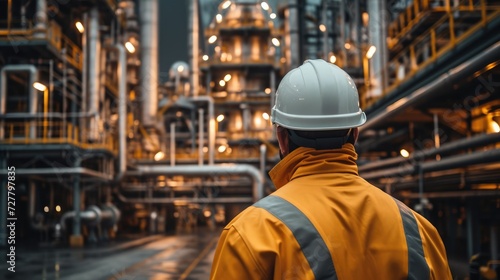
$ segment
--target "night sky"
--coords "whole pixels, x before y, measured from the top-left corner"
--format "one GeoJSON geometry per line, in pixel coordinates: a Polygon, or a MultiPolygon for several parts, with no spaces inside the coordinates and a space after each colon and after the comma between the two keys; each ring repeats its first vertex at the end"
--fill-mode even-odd
{"type": "Polygon", "coordinates": [[[190,1],[182,0],[159,0],[159,7],[159,61],[160,81],[165,82],[168,78],[168,71],[172,64],[177,61],[183,61],[189,64],[188,57],[188,6],[190,1]]]}

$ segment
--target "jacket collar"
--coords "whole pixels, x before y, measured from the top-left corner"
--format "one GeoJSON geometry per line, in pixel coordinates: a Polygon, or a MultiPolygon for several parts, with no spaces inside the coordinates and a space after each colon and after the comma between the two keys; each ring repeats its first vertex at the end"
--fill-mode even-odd
{"type": "Polygon", "coordinates": [[[346,173],[358,175],[358,168],[356,164],[357,154],[352,144],[346,143],[341,149],[325,150],[317,150],[310,148],[300,147],[293,151],[280,161],[274,168],[270,170],[269,174],[274,184],[277,189],[283,186],[296,178],[309,175],[331,173],[346,173]]]}

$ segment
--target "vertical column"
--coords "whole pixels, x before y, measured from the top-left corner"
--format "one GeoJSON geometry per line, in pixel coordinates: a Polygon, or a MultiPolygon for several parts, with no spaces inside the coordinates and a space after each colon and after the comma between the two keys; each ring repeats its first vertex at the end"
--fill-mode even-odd
{"type": "Polygon", "coordinates": [[[385,59],[386,47],[387,49],[385,37],[386,32],[385,11],[385,1],[379,0],[368,1],[369,25],[369,32],[370,44],[376,47],[376,51],[371,60],[370,61],[370,81],[371,89],[368,93],[369,96],[374,97],[379,96],[382,94],[384,67],[386,63],[385,59]]]}
{"type": "Polygon", "coordinates": [[[90,11],[90,18],[88,26],[89,31],[88,36],[88,92],[89,96],[88,105],[89,111],[91,115],[88,135],[89,139],[94,141],[98,139],[99,107],[100,75],[100,60],[101,48],[99,27],[99,11],[97,7],[93,7],[90,11]]]}
{"type": "MultiPolygon", "coordinates": [[[[72,234],[70,237],[70,247],[83,247],[83,237],[81,234],[81,219],[80,214],[81,202],[80,175],[76,173],[73,177],[73,210],[75,214],[73,221],[72,230],[72,234]]],[[[76,154],[75,157],[74,167],[80,167],[80,160],[78,154],[76,154]]]]}
{"type": "Polygon", "coordinates": [[[491,226],[490,227],[490,241],[491,259],[494,260],[498,260],[498,238],[499,232],[498,234],[497,226],[492,222],[491,226]]]}
{"type": "Polygon", "coordinates": [[[285,55],[287,63],[287,70],[293,68],[300,66],[302,64],[299,60],[300,51],[299,30],[298,5],[297,0],[290,0],[287,8],[285,11],[285,44],[287,47],[285,51],[285,55]]]}
{"type": "Polygon", "coordinates": [[[44,38],[46,37],[47,23],[48,19],[47,18],[47,4],[46,0],[37,0],[36,7],[37,11],[36,12],[35,18],[36,24],[35,22],[34,32],[33,36],[36,38],[44,38]]]}
{"type": "Polygon", "coordinates": [[[156,124],[155,120],[157,112],[158,94],[158,0],[140,0],[141,45],[141,82],[143,106],[142,117],[143,125],[147,127],[152,127],[156,124]]]}
{"type": "Polygon", "coordinates": [[[192,0],[190,5],[191,9],[190,10],[190,14],[191,20],[189,21],[190,33],[189,41],[191,48],[190,56],[192,73],[191,74],[191,90],[192,88],[191,96],[197,96],[199,91],[199,4],[198,0],[192,0]]]}

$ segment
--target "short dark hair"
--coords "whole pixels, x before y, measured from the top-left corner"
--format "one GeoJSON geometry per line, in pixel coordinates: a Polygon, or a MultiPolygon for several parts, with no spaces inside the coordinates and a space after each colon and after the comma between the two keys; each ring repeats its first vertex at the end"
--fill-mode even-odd
{"type": "MultiPolygon", "coordinates": [[[[326,139],[341,139],[347,137],[346,141],[343,143],[350,143],[354,145],[354,137],[351,129],[334,130],[318,131],[308,131],[287,129],[278,125],[278,129],[283,129],[287,130],[289,137],[288,136],[289,146],[289,151],[291,152],[301,146],[305,146],[297,143],[292,140],[294,132],[299,137],[308,139],[313,140],[323,139],[329,141],[326,139]]],[[[326,149],[330,148],[331,149],[340,148],[335,145],[332,140],[332,147],[320,147],[312,145],[307,147],[318,149],[326,149]]]]}

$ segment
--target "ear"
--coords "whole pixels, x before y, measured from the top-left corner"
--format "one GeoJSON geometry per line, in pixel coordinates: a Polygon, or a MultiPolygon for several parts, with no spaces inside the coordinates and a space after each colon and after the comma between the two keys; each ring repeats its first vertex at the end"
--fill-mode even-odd
{"type": "Polygon", "coordinates": [[[288,134],[288,130],[282,127],[278,127],[276,131],[277,135],[277,138],[279,145],[280,150],[282,155],[285,156],[289,153],[289,145],[288,134]]]}
{"type": "Polygon", "coordinates": [[[354,141],[354,145],[357,142],[359,134],[359,130],[357,126],[356,128],[353,128],[352,133],[352,134],[354,141]]]}

